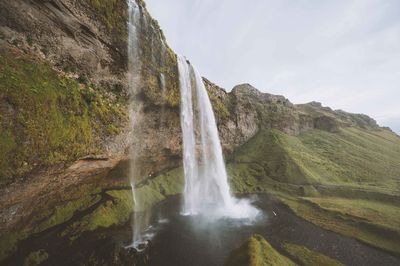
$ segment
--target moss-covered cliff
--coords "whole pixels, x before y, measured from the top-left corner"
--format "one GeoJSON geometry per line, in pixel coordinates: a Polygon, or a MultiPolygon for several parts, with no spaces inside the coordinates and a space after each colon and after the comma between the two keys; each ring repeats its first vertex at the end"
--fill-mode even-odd
{"type": "Polygon", "coordinates": [[[134,63],[140,66],[141,78],[138,86],[140,94],[131,96],[127,81],[127,47],[128,41],[127,22],[128,18],[127,1],[123,0],[108,1],[96,0],[77,1],[73,0],[53,1],[33,3],[28,1],[19,0],[11,3],[1,2],[0,34],[1,60],[1,95],[0,112],[1,116],[2,156],[0,164],[1,184],[8,183],[16,178],[25,178],[32,172],[56,165],[67,164],[81,157],[99,155],[104,157],[115,156],[126,153],[133,140],[128,123],[128,106],[132,97],[137,97],[136,102],[144,106],[144,122],[140,126],[145,135],[147,149],[142,151],[140,160],[144,162],[154,161],[142,170],[144,175],[157,170],[153,167],[160,164],[158,171],[166,167],[178,166],[176,159],[170,159],[179,154],[179,94],[176,56],[166,43],[165,38],[157,22],[147,12],[144,2],[139,1],[141,14],[138,36],[139,61],[134,63]],[[160,109],[163,109],[165,123],[160,125],[160,109]],[[166,135],[172,138],[162,137],[166,135]]]}
{"type": "Polygon", "coordinates": [[[104,149],[101,145],[105,137],[110,137],[119,133],[121,127],[127,120],[126,100],[119,95],[108,91],[95,85],[88,85],[80,84],[75,80],[61,75],[51,68],[47,62],[31,56],[26,55],[15,49],[2,47],[0,51],[0,97],[1,101],[0,142],[1,151],[0,178],[2,185],[13,181],[13,177],[18,177],[36,169],[52,165],[69,163],[87,155],[95,155],[104,149]]]}

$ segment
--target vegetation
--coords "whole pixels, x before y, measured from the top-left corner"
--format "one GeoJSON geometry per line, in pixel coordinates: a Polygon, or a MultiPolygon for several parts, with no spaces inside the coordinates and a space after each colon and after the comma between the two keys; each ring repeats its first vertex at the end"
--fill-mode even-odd
{"type": "Polygon", "coordinates": [[[122,225],[128,221],[133,211],[140,212],[150,208],[152,206],[163,200],[168,196],[180,193],[183,186],[183,173],[181,167],[159,175],[151,179],[145,180],[145,182],[136,188],[135,192],[141,200],[141,206],[132,206],[132,193],[131,189],[114,190],[110,190],[106,192],[109,197],[93,211],[87,215],[76,221],[72,224],[68,226],[62,235],[67,235],[73,240],[79,237],[84,231],[93,231],[99,228],[106,228],[111,226],[122,225]]]}
{"type": "Polygon", "coordinates": [[[326,229],[356,238],[371,245],[396,253],[400,253],[400,247],[398,226],[400,219],[399,204],[400,148],[400,138],[393,133],[385,129],[379,129],[369,130],[357,128],[344,128],[335,133],[317,130],[306,132],[297,137],[288,135],[276,130],[261,131],[254,137],[228,157],[228,170],[230,174],[232,187],[237,192],[271,192],[280,198],[298,215],[326,229]]]}
{"type": "MultiPolygon", "coordinates": [[[[291,198],[281,198],[297,215],[323,228],[345,235],[355,238],[365,243],[388,251],[394,253],[400,254],[400,242],[399,234],[395,231],[388,230],[373,223],[366,223],[361,219],[337,213],[338,212],[327,211],[320,208],[315,205],[308,204],[301,199],[291,198]]],[[[395,217],[391,217],[391,219],[399,219],[395,217]]]]}
{"type": "Polygon", "coordinates": [[[212,106],[214,112],[217,117],[222,120],[228,118],[230,115],[229,111],[227,107],[220,98],[216,96],[216,95],[209,91],[208,92],[208,93],[212,106]]]}
{"type": "Polygon", "coordinates": [[[357,199],[335,198],[329,197],[327,198],[303,198],[306,200],[317,205],[321,208],[328,211],[342,215],[344,215],[370,223],[375,224],[385,229],[396,231],[400,234],[400,208],[399,206],[382,202],[370,200],[357,199]]]}
{"type": "Polygon", "coordinates": [[[129,190],[110,191],[106,193],[111,196],[110,200],[107,200],[90,213],[79,220],[68,226],[66,230],[63,233],[63,235],[68,235],[72,241],[79,238],[82,233],[86,231],[93,231],[99,227],[110,227],[114,225],[119,225],[123,224],[128,221],[129,217],[132,212],[132,192],[128,189],[129,190]]]}
{"type": "Polygon", "coordinates": [[[48,256],[48,253],[44,250],[39,250],[29,254],[29,256],[25,259],[24,264],[24,266],[34,266],[42,264],[43,262],[47,260],[48,256]]]}
{"type": "Polygon", "coordinates": [[[123,0],[84,0],[87,2],[94,8],[95,14],[99,16],[101,21],[106,28],[107,32],[113,34],[115,41],[121,42],[125,44],[127,39],[127,28],[126,23],[128,19],[127,6],[127,1],[123,0]]]}
{"type": "Polygon", "coordinates": [[[61,76],[46,63],[14,51],[2,49],[0,53],[0,98],[2,102],[0,113],[0,184],[8,183],[13,176],[20,176],[38,167],[53,165],[59,163],[67,163],[87,154],[95,154],[102,151],[97,142],[106,136],[116,135],[119,131],[118,126],[127,119],[126,108],[122,99],[109,97],[108,92],[97,87],[80,85],[77,81],[61,76]],[[112,129],[108,124],[113,124],[112,129]]]}
{"type": "Polygon", "coordinates": [[[0,231],[0,260],[15,250],[17,245],[18,241],[28,238],[30,235],[40,233],[48,229],[65,222],[72,218],[77,212],[86,210],[100,200],[99,190],[92,185],[81,185],[80,187],[73,190],[65,195],[60,196],[55,207],[52,198],[45,202],[40,206],[32,206],[35,215],[30,219],[29,223],[26,227],[7,231],[0,231]]]}
{"type": "Polygon", "coordinates": [[[331,266],[342,266],[343,264],[338,261],[331,258],[315,251],[313,251],[303,246],[287,243],[284,244],[284,249],[292,256],[302,263],[303,265],[308,266],[318,265],[331,266]]]}
{"type": "MultiPolygon", "coordinates": [[[[42,223],[35,227],[35,232],[41,232],[51,227],[55,226],[64,222],[72,218],[74,214],[78,211],[84,210],[88,208],[100,200],[101,197],[98,195],[93,195],[89,195],[85,196],[84,195],[79,198],[75,200],[68,201],[67,203],[60,206],[56,206],[54,210],[50,213],[42,223]]],[[[47,212],[43,212],[41,216],[45,215],[47,212]]]]}
{"type": "Polygon", "coordinates": [[[339,133],[330,133],[325,131],[315,130],[307,132],[297,137],[287,135],[279,131],[274,130],[261,132],[228,158],[230,162],[241,165],[251,165],[253,169],[258,169],[260,177],[266,176],[274,180],[288,184],[301,185],[337,185],[375,190],[393,194],[399,190],[400,162],[400,147],[392,144],[399,144],[400,138],[385,130],[373,131],[367,131],[354,128],[341,129],[339,133]]]}
{"type": "Polygon", "coordinates": [[[141,62],[142,63],[141,70],[142,86],[144,96],[149,100],[148,102],[155,105],[166,105],[173,108],[179,107],[180,101],[179,76],[177,65],[177,60],[176,55],[162,40],[159,33],[149,26],[149,29],[144,29],[140,38],[140,47],[142,51],[141,62]],[[164,82],[161,80],[163,75],[164,82]],[[151,45],[148,44],[150,40],[151,45]]]}
{"type": "Polygon", "coordinates": [[[224,265],[231,266],[252,266],[285,265],[289,266],[292,265],[297,265],[286,257],[282,255],[273,248],[262,236],[258,235],[253,235],[239,248],[233,251],[228,259],[224,265]]]}
{"type": "Polygon", "coordinates": [[[65,229],[59,237],[67,237],[72,241],[77,239],[85,232],[113,226],[117,226],[125,224],[129,219],[133,211],[139,212],[149,208],[171,195],[175,195],[181,192],[183,185],[183,170],[179,168],[161,174],[152,178],[146,180],[139,184],[136,190],[142,200],[141,206],[132,206],[132,192],[130,187],[119,189],[106,189],[102,191],[95,187],[97,184],[87,186],[83,185],[70,193],[62,204],[55,206],[48,205],[42,206],[31,223],[33,227],[18,231],[2,232],[0,236],[0,260],[4,258],[15,250],[19,241],[27,238],[34,233],[39,233],[66,222],[65,229]],[[82,214],[77,216],[78,212],[82,214]]]}
{"type": "Polygon", "coordinates": [[[18,241],[19,241],[27,237],[27,233],[25,232],[3,232],[0,236],[0,261],[10,254],[16,250],[17,245],[18,241]]]}

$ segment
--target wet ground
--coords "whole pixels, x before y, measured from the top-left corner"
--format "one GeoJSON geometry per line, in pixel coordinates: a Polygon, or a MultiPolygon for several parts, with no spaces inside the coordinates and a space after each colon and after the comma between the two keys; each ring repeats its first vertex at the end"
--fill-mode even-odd
{"type": "Polygon", "coordinates": [[[49,253],[49,257],[42,265],[161,265],[170,266],[223,265],[230,252],[241,245],[248,238],[253,234],[259,234],[265,237],[274,248],[286,255],[281,248],[281,243],[286,242],[303,245],[338,260],[347,265],[400,265],[400,258],[364,244],[358,241],[320,228],[294,215],[287,207],[276,200],[265,195],[253,195],[254,203],[263,213],[255,222],[231,220],[227,219],[212,223],[208,223],[208,217],[192,217],[180,215],[180,197],[172,197],[160,203],[154,210],[153,225],[151,232],[157,232],[145,252],[138,254],[131,249],[124,248],[129,242],[131,238],[131,228],[129,224],[121,227],[98,230],[94,232],[85,233],[71,244],[69,239],[59,238],[63,225],[58,226],[23,242],[16,253],[0,265],[22,265],[24,257],[32,251],[43,249],[49,253]]]}
{"type": "Polygon", "coordinates": [[[318,251],[342,262],[347,265],[400,265],[400,258],[393,256],[352,239],[320,228],[296,216],[283,204],[265,195],[259,195],[254,204],[263,210],[263,215],[252,224],[246,224],[246,220],[241,222],[229,220],[223,220],[207,226],[206,217],[186,217],[179,215],[179,198],[172,198],[162,203],[159,208],[161,213],[168,213],[169,224],[165,225],[153,240],[149,259],[150,265],[210,265],[222,265],[232,250],[240,246],[247,238],[256,233],[263,236],[278,250],[285,253],[280,247],[282,242],[288,242],[303,245],[311,249],[318,251]]]}

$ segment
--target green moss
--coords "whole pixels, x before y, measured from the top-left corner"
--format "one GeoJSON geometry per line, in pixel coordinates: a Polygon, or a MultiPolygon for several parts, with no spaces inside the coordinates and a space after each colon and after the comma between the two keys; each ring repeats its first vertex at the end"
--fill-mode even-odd
{"type": "Polygon", "coordinates": [[[100,227],[109,227],[115,225],[120,225],[126,222],[129,218],[132,211],[132,196],[131,191],[127,190],[128,191],[112,191],[108,193],[114,196],[114,200],[110,200],[101,205],[93,212],[90,215],[86,216],[81,220],[72,225],[70,230],[73,230],[73,235],[78,236],[78,234],[84,231],[92,231],[100,227]]]}
{"type": "MultiPolygon", "coordinates": [[[[152,104],[159,105],[167,105],[173,108],[179,107],[180,103],[180,95],[179,78],[177,66],[177,61],[175,53],[168,47],[165,47],[164,50],[160,48],[162,44],[158,43],[160,51],[154,51],[148,46],[146,42],[142,42],[143,55],[142,56],[142,81],[144,85],[144,94],[152,104]],[[165,81],[165,85],[164,92],[160,80],[161,73],[164,77],[165,81]],[[155,52],[157,60],[153,60],[155,52]]],[[[154,39],[159,37],[153,36],[154,39]]]]}
{"type": "Polygon", "coordinates": [[[297,215],[323,228],[345,235],[355,238],[370,245],[395,253],[400,254],[400,249],[399,234],[394,231],[385,230],[376,226],[371,227],[371,225],[360,220],[341,214],[337,212],[327,211],[315,204],[311,204],[307,201],[290,198],[286,196],[286,197],[282,199],[286,205],[290,207],[297,215]]]}
{"type": "Polygon", "coordinates": [[[311,131],[303,134],[299,137],[300,143],[304,148],[298,152],[305,152],[311,156],[318,159],[307,161],[307,158],[302,158],[297,154],[297,159],[312,175],[317,176],[322,182],[329,183],[339,183],[347,186],[364,187],[369,189],[385,191],[389,193],[393,193],[397,186],[400,173],[400,139],[386,130],[362,130],[355,128],[347,128],[341,130],[336,134],[320,131],[311,131]],[[384,182],[381,181],[384,175],[384,182]]]}
{"type": "Polygon", "coordinates": [[[91,194],[89,188],[80,189],[75,189],[72,195],[68,195],[75,198],[65,199],[62,204],[56,206],[52,206],[52,203],[46,202],[50,206],[33,206],[35,215],[34,216],[29,223],[31,225],[17,231],[2,232],[0,235],[0,260],[15,250],[17,243],[33,234],[42,232],[47,229],[60,224],[72,218],[77,211],[82,211],[88,208],[97,202],[100,198],[94,189],[91,194]]]}
{"type": "Polygon", "coordinates": [[[216,116],[221,119],[225,119],[229,117],[230,115],[229,111],[227,107],[222,101],[221,99],[220,99],[215,95],[209,92],[208,94],[210,98],[210,100],[212,104],[213,110],[216,116]]]}
{"type": "Polygon", "coordinates": [[[1,157],[0,166],[0,185],[9,182],[13,176],[19,176],[35,168],[73,161],[86,154],[94,154],[102,151],[98,144],[100,139],[118,133],[116,129],[109,130],[108,125],[112,122],[116,127],[127,120],[126,106],[119,98],[109,97],[105,90],[82,85],[74,80],[60,76],[47,63],[7,50],[1,49],[0,54],[0,98],[5,105],[0,114],[1,157]]]}
{"type": "Polygon", "coordinates": [[[344,215],[368,222],[382,227],[390,230],[397,231],[400,235],[400,207],[395,205],[370,200],[354,199],[350,199],[333,197],[321,198],[305,198],[305,200],[316,204],[321,208],[328,211],[344,215]]]}
{"type": "Polygon", "coordinates": [[[39,265],[48,259],[48,253],[44,250],[43,249],[33,252],[32,251],[24,261],[24,266],[34,266],[39,265]]]}
{"type": "Polygon", "coordinates": [[[277,130],[261,131],[244,145],[236,150],[228,159],[232,172],[238,171],[245,172],[257,181],[252,184],[262,183],[266,180],[270,179],[289,185],[302,186],[304,195],[315,195],[319,194],[312,185],[338,185],[350,188],[362,188],[394,195],[399,191],[397,178],[400,174],[400,146],[399,139],[385,130],[377,131],[371,131],[352,128],[347,129],[341,129],[339,133],[332,133],[316,130],[310,131],[297,137],[287,135],[277,130]],[[385,182],[382,182],[382,176],[385,176],[385,182]]]}
{"type": "Polygon", "coordinates": [[[339,266],[344,265],[338,261],[331,258],[315,251],[313,251],[303,246],[287,243],[284,246],[285,250],[292,256],[299,260],[303,265],[308,266],[318,265],[331,266],[339,266]]]}
{"type": "MultiPolygon", "coordinates": [[[[11,152],[16,148],[16,143],[13,135],[11,131],[10,130],[5,128],[4,130],[0,131],[0,158],[2,158],[0,162],[0,177],[1,175],[1,169],[3,169],[3,175],[7,175],[10,174],[11,170],[6,168],[8,168],[8,164],[12,161],[12,157],[10,157],[11,152]]],[[[1,180],[0,183],[1,185],[1,180]]]]}
{"type": "Polygon", "coordinates": [[[399,189],[397,178],[400,174],[400,139],[392,133],[386,130],[368,130],[356,128],[345,128],[336,133],[315,130],[304,133],[299,136],[290,136],[277,130],[262,131],[245,144],[237,149],[228,158],[228,169],[231,179],[231,186],[235,192],[268,192],[287,199],[287,204],[294,210],[297,215],[326,229],[356,238],[371,245],[393,252],[398,253],[400,244],[398,238],[399,211],[397,207],[399,189]]]}
{"type": "Polygon", "coordinates": [[[224,265],[231,266],[253,266],[282,265],[286,265],[288,266],[296,264],[286,257],[282,255],[273,248],[262,236],[258,235],[253,235],[239,248],[233,251],[228,259],[224,265]]]}
{"type": "Polygon", "coordinates": [[[36,232],[40,232],[48,228],[52,227],[68,220],[78,211],[81,211],[91,206],[100,200],[100,196],[98,195],[93,196],[89,195],[84,197],[83,197],[76,200],[72,200],[65,204],[60,206],[56,206],[51,212],[47,219],[46,219],[37,226],[34,231],[36,232]]]}
{"type": "Polygon", "coordinates": [[[128,19],[127,8],[127,1],[123,0],[86,0],[95,10],[97,15],[98,15],[109,33],[113,33],[121,39],[127,36],[127,31],[126,24],[128,19]]]}
{"type": "Polygon", "coordinates": [[[136,195],[140,200],[140,205],[136,206],[132,206],[132,192],[130,189],[126,190],[112,190],[106,192],[111,198],[102,204],[91,213],[85,216],[68,227],[63,233],[63,235],[67,235],[73,240],[79,238],[82,233],[86,231],[93,231],[99,228],[103,228],[125,224],[129,219],[133,211],[140,212],[148,209],[164,199],[168,196],[181,193],[183,186],[183,172],[181,168],[178,168],[159,175],[153,178],[143,181],[135,190],[136,195]]]}
{"type": "Polygon", "coordinates": [[[24,232],[7,232],[2,231],[4,232],[0,232],[0,261],[9,255],[16,250],[18,241],[19,241],[23,239],[28,235],[24,232]]]}

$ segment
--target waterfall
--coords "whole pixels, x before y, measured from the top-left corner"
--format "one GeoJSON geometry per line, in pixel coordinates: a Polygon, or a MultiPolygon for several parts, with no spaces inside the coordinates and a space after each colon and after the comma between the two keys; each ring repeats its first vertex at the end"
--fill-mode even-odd
{"type": "Polygon", "coordinates": [[[184,194],[183,213],[188,214],[192,214],[196,211],[195,192],[196,186],[198,182],[198,168],[196,156],[196,144],[194,130],[192,94],[191,78],[189,65],[184,57],[178,57],[178,66],[181,91],[181,122],[183,145],[183,161],[185,180],[184,194]]]}
{"type": "Polygon", "coordinates": [[[142,12],[137,3],[133,0],[128,0],[128,12],[129,16],[128,27],[128,79],[131,99],[129,109],[130,125],[132,132],[132,146],[130,152],[130,182],[132,190],[132,196],[134,208],[132,226],[132,244],[129,246],[139,249],[146,240],[146,231],[149,226],[150,211],[141,209],[143,202],[140,194],[136,190],[136,185],[140,178],[140,163],[138,162],[139,154],[142,148],[141,143],[142,103],[137,100],[141,79],[141,68],[139,34],[140,36],[141,26],[142,12]]]}
{"type": "Polygon", "coordinates": [[[184,167],[185,183],[182,214],[187,215],[205,215],[211,218],[220,218],[224,217],[244,219],[247,218],[253,218],[258,215],[258,210],[252,206],[247,200],[240,200],[235,198],[231,195],[228,181],[228,177],[223,158],[221,145],[214,115],[209,97],[201,76],[195,68],[183,57],[179,56],[178,61],[179,78],[181,90],[181,123],[183,138],[183,163],[184,167]],[[196,145],[196,126],[200,126],[199,135],[199,145],[196,145]],[[198,148],[201,156],[196,155],[198,148]]]}

